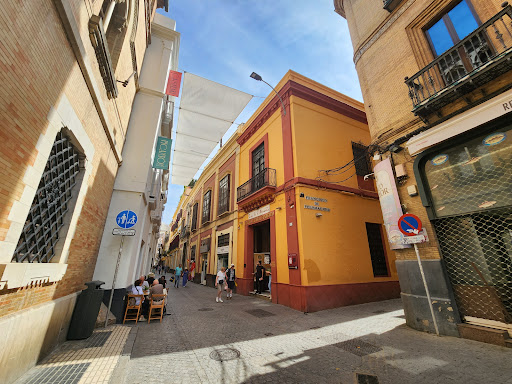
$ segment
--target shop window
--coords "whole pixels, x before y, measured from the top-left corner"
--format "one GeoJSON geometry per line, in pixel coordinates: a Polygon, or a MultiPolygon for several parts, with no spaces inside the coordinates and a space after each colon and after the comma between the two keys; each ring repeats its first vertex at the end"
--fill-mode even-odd
{"type": "Polygon", "coordinates": [[[190,259],[195,261],[196,251],[196,245],[194,245],[191,247],[190,258],[190,259]]]}
{"type": "Polygon", "coordinates": [[[226,175],[219,183],[219,202],[218,213],[219,215],[225,212],[229,211],[229,207],[230,187],[230,175],[226,175]]]}
{"type": "Polygon", "coordinates": [[[434,54],[438,56],[445,52],[472,32],[478,27],[478,22],[474,12],[468,0],[463,0],[450,10],[444,14],[442,16],[436,23],[426,30],[427,35],[433,49],[434,54]]]}
{"type": "Polygon", "coordinates": [[[368,149],[368,147],[362,144],[358,143],[352,142],[352,149],[354,160],[355,169],[355,173],[357,178],[359,188],[367,190],[375,191],[373,180],[370,179],[364,180],[364,176],[371,174],[373,172],[371,167],[368,149]]]}
{"type": "Polygon", "coordinates": [[[512,179],[510,175],[510,164],[512,164],[512,125],[509,125],[491,133],[487,133],[458,145],[453,146],[446,150],[435,152],[425,158],[423,169],[427,184],[426,189],[430,196],[433,212],[436,217],[443,217],[478,212],[487,209],[493,209],[512,205],[512,179]]]}
{"type": "Polygon", "coordinates": [[[389,276],[386,259],[386,255],[383,241],[382,236],[381,225],[373,223],[366,223],[366,229],[371,258],[372,266],[374,277],[384,277],[389,276]]]}
{"type": "Polygon", "coordinates": [[[192,214],[192,219],[191,230],[194,231],[197,229],[197,225],[198,207],[198,203],[196,202],[193,207],[192,214]]]}
{"type": "Polygon", "coordinates": [[[218,247],[229,246],[229,241],[230,235],[228,234],[223,234],[225,235],[218,236],[218,247]]]}
{"type": "Polygon", "coordinates": [[[204,194],[203,201],[202,221],[203,225],[204,224],[210,221],[211,200],[211,189],[204,194]]]}
{"type": "Polygon", "coordinates": [[[64,237],[62,233],[67,217],[72,211],[72,200],[78,192],[79,187],[80,159],[82,155],[61,130],[57,136],[53,146],[23,228],[22,233],[12,259],[13,262],[30,262],[49,263],[56,254],[57,243],[64,237]]]}

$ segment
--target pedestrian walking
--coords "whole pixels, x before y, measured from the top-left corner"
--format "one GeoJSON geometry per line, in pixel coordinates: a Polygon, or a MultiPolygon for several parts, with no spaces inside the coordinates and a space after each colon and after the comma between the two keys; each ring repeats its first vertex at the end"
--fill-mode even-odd
{"type": "Polygon", "coordinates": [[[183,273],[183,281],[182,283],[183,287],[186,287],[187,281],[188,283],[188,279],[189,273],[188,268],[185,268],[184,272],[183,273]]]}
{"type": "Polygon", "coordinates": [[[235,286],[236,273],[235,272],[235,265],[231,263],[231,267],[226,271],[227,289],[227,300],[231,299],[233,294],[233,290],[235,286]]]}
{"type": "Polygon", "coordinates": [[[218,290],[216,300],[216,302],[223,302],[222,297],[222,292],[223,286],[226,280],[226,272],[225,274],[226,268],[222,267],[220,271],[217,273],[215,286],[216,286],[218,290]]]}
{"type": "Polygon", "coordinates": [[[182,264],[179,264],[179,268],[178,266],[175,270],[174,283],[175,288],[179,288],[179,284],[180,278],[182,275],[182,264]]]}

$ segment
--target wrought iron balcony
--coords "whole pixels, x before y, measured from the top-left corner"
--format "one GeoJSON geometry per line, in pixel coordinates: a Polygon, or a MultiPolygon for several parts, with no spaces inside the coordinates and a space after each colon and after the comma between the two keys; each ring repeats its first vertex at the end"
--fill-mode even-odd
{"type": "Polygon", "coordinates": [[[479,27],[462,40],[411,77],[405,79],[413,106],[413,111],[416,115],[425,116],[452,102],[456,99],[489,82],[512,69],[512,9],[511,5],[506,5],[501,11],[479,27]]]}
{"type": "Polygon", "coordinates": [[[256,192],[266,187],[276,188],[276,169],[266,168],[254,176],[244,184],[237,188],[237,202],[239,202],[250,196],[256,192]]]}
{"type": "Polygon", "coordinates": [[[190,234],[190,226],[188,225],[184,226],[183,225],[180,236],[181,238],[185,238],[189,236],[190,234]]]}

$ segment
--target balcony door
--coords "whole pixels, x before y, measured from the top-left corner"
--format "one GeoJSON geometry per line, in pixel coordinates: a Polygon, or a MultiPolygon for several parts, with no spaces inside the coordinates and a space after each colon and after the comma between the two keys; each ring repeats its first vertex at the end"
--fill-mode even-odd
{"type": "Polygon", "coordinates": [[[263,187],[265,180],[265,172],[264,174],[265,166],[265,152],[264,143],[260,144],[252,153],[252,163],[253,185],[253,192],[263,187]]]}
{"type": "Polygon", "coordinates": [[[445,54],[443,59],[439,63],[440,70],[444,81],[448,85],[458,80],[488,60],[492,55],[490,46],[487,36],[484,32],[479,33],[467,40],[462,46],[455,50],[448,52],[451,48],[469,35],[479,27],[480,23],[476,14],[469,1],[470,0],[463,0],[447,12],[443,14],[439,20],[426,30],[426,34],[430,43],[435,57],[445,54]]]}

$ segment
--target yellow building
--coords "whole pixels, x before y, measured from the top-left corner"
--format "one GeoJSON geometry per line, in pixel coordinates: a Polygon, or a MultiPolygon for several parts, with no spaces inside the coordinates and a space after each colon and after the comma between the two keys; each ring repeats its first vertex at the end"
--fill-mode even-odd
{"type": "Polygon", "coordinates": [[[360,81],[376,159],[395,165],[389,184],[398,184],[397,204],[421,219],[428,235],[428,242],[418,245],[427,285],[433,298],[429,303],[413,248],[395,250],[407,324],[417,329],[449,335],[466,337],[506,345],[512,332],[512,171],[511,113],[512,109],[512,7],[500,0],[386,0],[382,3],[374,0],[334,0],[335,10],[347,19],[354,50],[354,60],[360,81]]]}
{"type": "Polygon", "coordinates": [[[200,177],[192,187],[186,187],[180,201],[171,226],[175,231],[171,238],[171,256],[169,260],[171,269],[175,269],[180,264],[189,269],[194,282],[214,287],[216,274],[221,267],[227,267],[236,260],[236,233],[234,229],[237,225],[235,190],[238,180],[237,175],[238,153],[237,134],[235,134],[222,147],[216,155],[205,168],[200,177]]]}
{"type": "MultiPolygon", "coordinates": [[[[259,260],[270,274],[272,301],[306,312],[347,305],[398,297],[400,290],[393,256],[385,240],[382,216],[373,181],[364,177],[371,173],[366,147],[371,141],[363,105],[356,101],[290,70],[275,88],[285,103],[283,107],[279,98],[272,94],[263,103],[247,123],[239,128],[239,185],[237,189],[238,219],[234,232],[238,244],[237,249],[236,268],[238,280],[237,293],[247,294],[256,289],[253,273],[259,260]],[[350,166],[340,169],[339,165],[350,162],[350,166]]],[[[268,289],[268,277],[265,277],[262,292],[268,289]]]]}

